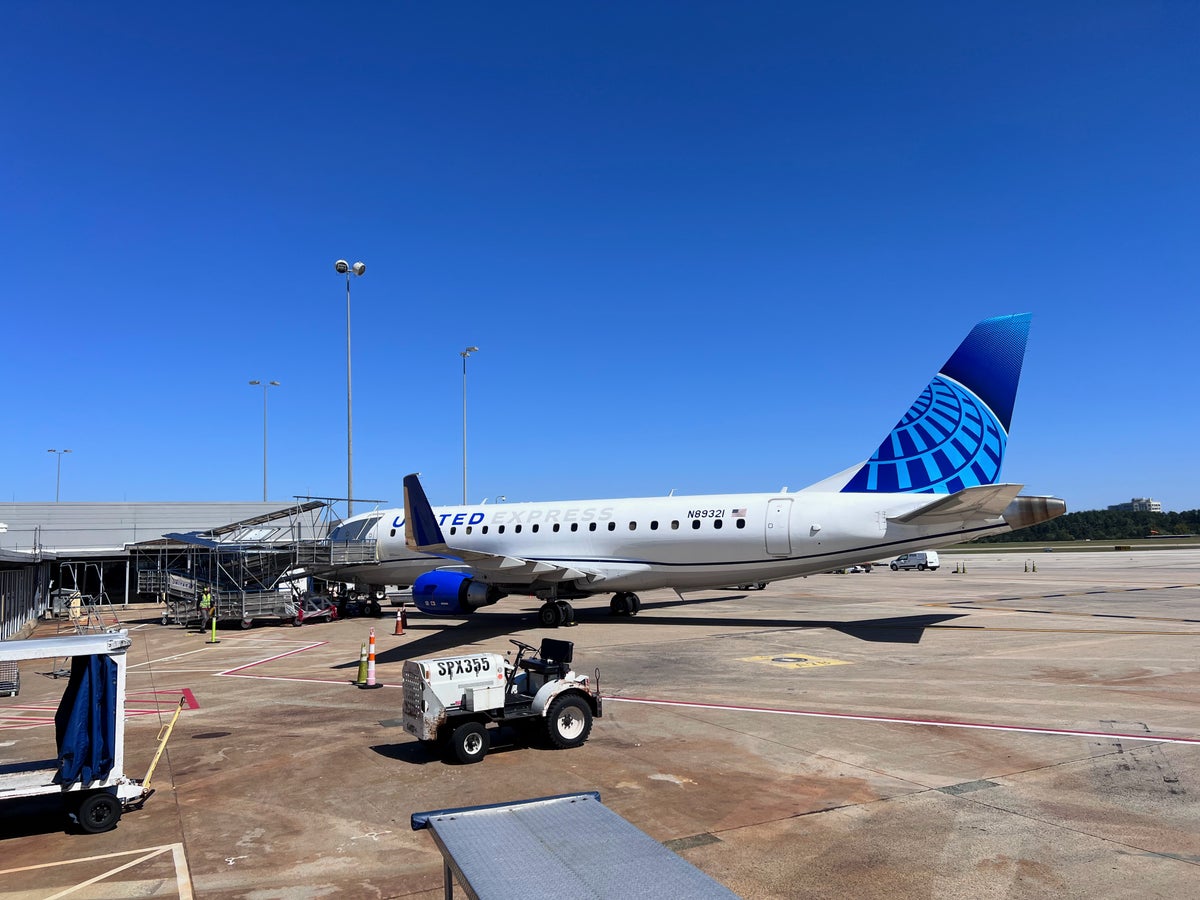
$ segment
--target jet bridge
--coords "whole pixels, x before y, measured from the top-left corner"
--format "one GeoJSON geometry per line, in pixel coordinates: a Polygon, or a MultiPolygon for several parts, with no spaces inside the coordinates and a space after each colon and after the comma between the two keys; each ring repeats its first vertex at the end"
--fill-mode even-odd
{"type": "Polygon", "coordinates": [[[335,523],[331,501],[313,499],[206,531],[166,534],[162,539],[134,545],[139,593],[157,595],[164,604],[163,623],[189,624],[200,620],[199,599],[205,587],[211,591],[217,621],[239,622],[246,628],[258,617],[294,618],[295,600],[309,576],[334,569],[342,558],[370,556],[374,560],[374,547],[358,542],[352,546],[336,546],[325,537],[335,523]]]}

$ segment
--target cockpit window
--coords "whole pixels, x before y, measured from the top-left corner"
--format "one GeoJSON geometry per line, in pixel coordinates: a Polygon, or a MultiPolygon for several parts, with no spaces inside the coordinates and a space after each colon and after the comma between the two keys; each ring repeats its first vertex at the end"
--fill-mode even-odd
{"type": "Polygon", "coordinates": [[[373,527],[382,517],[382,515],[377,515],[358,520],[344,522],[335,527],[329,534],[329,540],[341,542],[365,540],[373,527]]]}

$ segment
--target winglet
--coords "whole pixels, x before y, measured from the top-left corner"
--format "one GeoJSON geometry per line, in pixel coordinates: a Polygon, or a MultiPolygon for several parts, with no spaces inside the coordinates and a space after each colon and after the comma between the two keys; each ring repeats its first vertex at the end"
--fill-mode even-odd
{"type": "Polygon", "coordinates": [[[403,487],[405,511],[405,540],[408,548],[415,551],[420,551],[433,547],[445,547],[445,539],[431,506],[421,485],[417,474],[409,474],[403,478],[403,487]]]}
{"type": "Polygon", "coordinates": [[[977,324],[884,440],[869,461],[856,471],[842,489],[845,493],[955,493],[965,488],[998,483],[1031,319],[1028,313],[987,319],[977,324]]]}

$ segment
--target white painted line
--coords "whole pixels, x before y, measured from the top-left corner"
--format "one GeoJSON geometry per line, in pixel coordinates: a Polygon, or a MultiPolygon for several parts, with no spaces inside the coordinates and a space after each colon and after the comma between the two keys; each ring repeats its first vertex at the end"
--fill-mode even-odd
{"type": "Polygon", "coordinates": [[[1,875],[60,867],[81,862],[92,862],[129,856],[140,853],[144,855],[137,859],[58,893],[46,900],[52,900],[66,896],[74,892],[155,857],[167,851],[172,853],[176,877],[176,887],[181,900],[190,900],[194,897],[184,849],[181,843],[111,853],[0,870],[1,875]]]}
{"type": "Polygon", "coordinates": [[[127,666],[128,670],[160,662],[172,661],[193,654],[203,652],[204,647],[196,650],[179,653],[149,661],[127,666]]]}
{"type": "Polygon", "coordinates": [[[246,669],[274,661],[318,647],[326,645],[328,641],[320,641],[283,653],[220,672],[216,673],[219,676],[231,676],[241,672],[246,669]]]}
{"type": "Polygon", "coordinates": [[[1113,738],[1135,741],[1200,745],[1200,738],[1176,737],[1147,734],[1131,734],[995,724],[946,721],[923,719],[783,709],[760,707],[624,697],[604,696],[604,702],[625,702],[637,704],[759,713],[882,723],[985,730],[1065,736],[1113,738]]]}

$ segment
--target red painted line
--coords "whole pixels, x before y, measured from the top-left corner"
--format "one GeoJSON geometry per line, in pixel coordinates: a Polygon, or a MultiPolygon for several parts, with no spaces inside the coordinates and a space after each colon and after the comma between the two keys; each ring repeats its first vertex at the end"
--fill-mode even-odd
{"type": "Polygon", "coordinates": [[[987,730],[1065,736],[1115,738],[1137,741],[1200,745],[1200,738],[1176,737],[1147,734],[1132,734],[981,723],[945,721],[938,720],[812,711],[666,700],[605,696],[604,702],[628,702],[638,704],[763,713],[783,715],[884,723],[987,730]]]}
{"type": "Polygon", "coordinates": [[[191,689],[185,688],[182,692],[186,707],[193,710],[201,707],[198,701],[195,697],[191,689]]]}
{"type": "Polygon", "coordinates": [[[322,641],[310,645],[260,660],[238,667],[216,673],[219,676],[230,676],[250,668],[290,656],[299,653],[327,644],[327,641],[322,641]]]}

